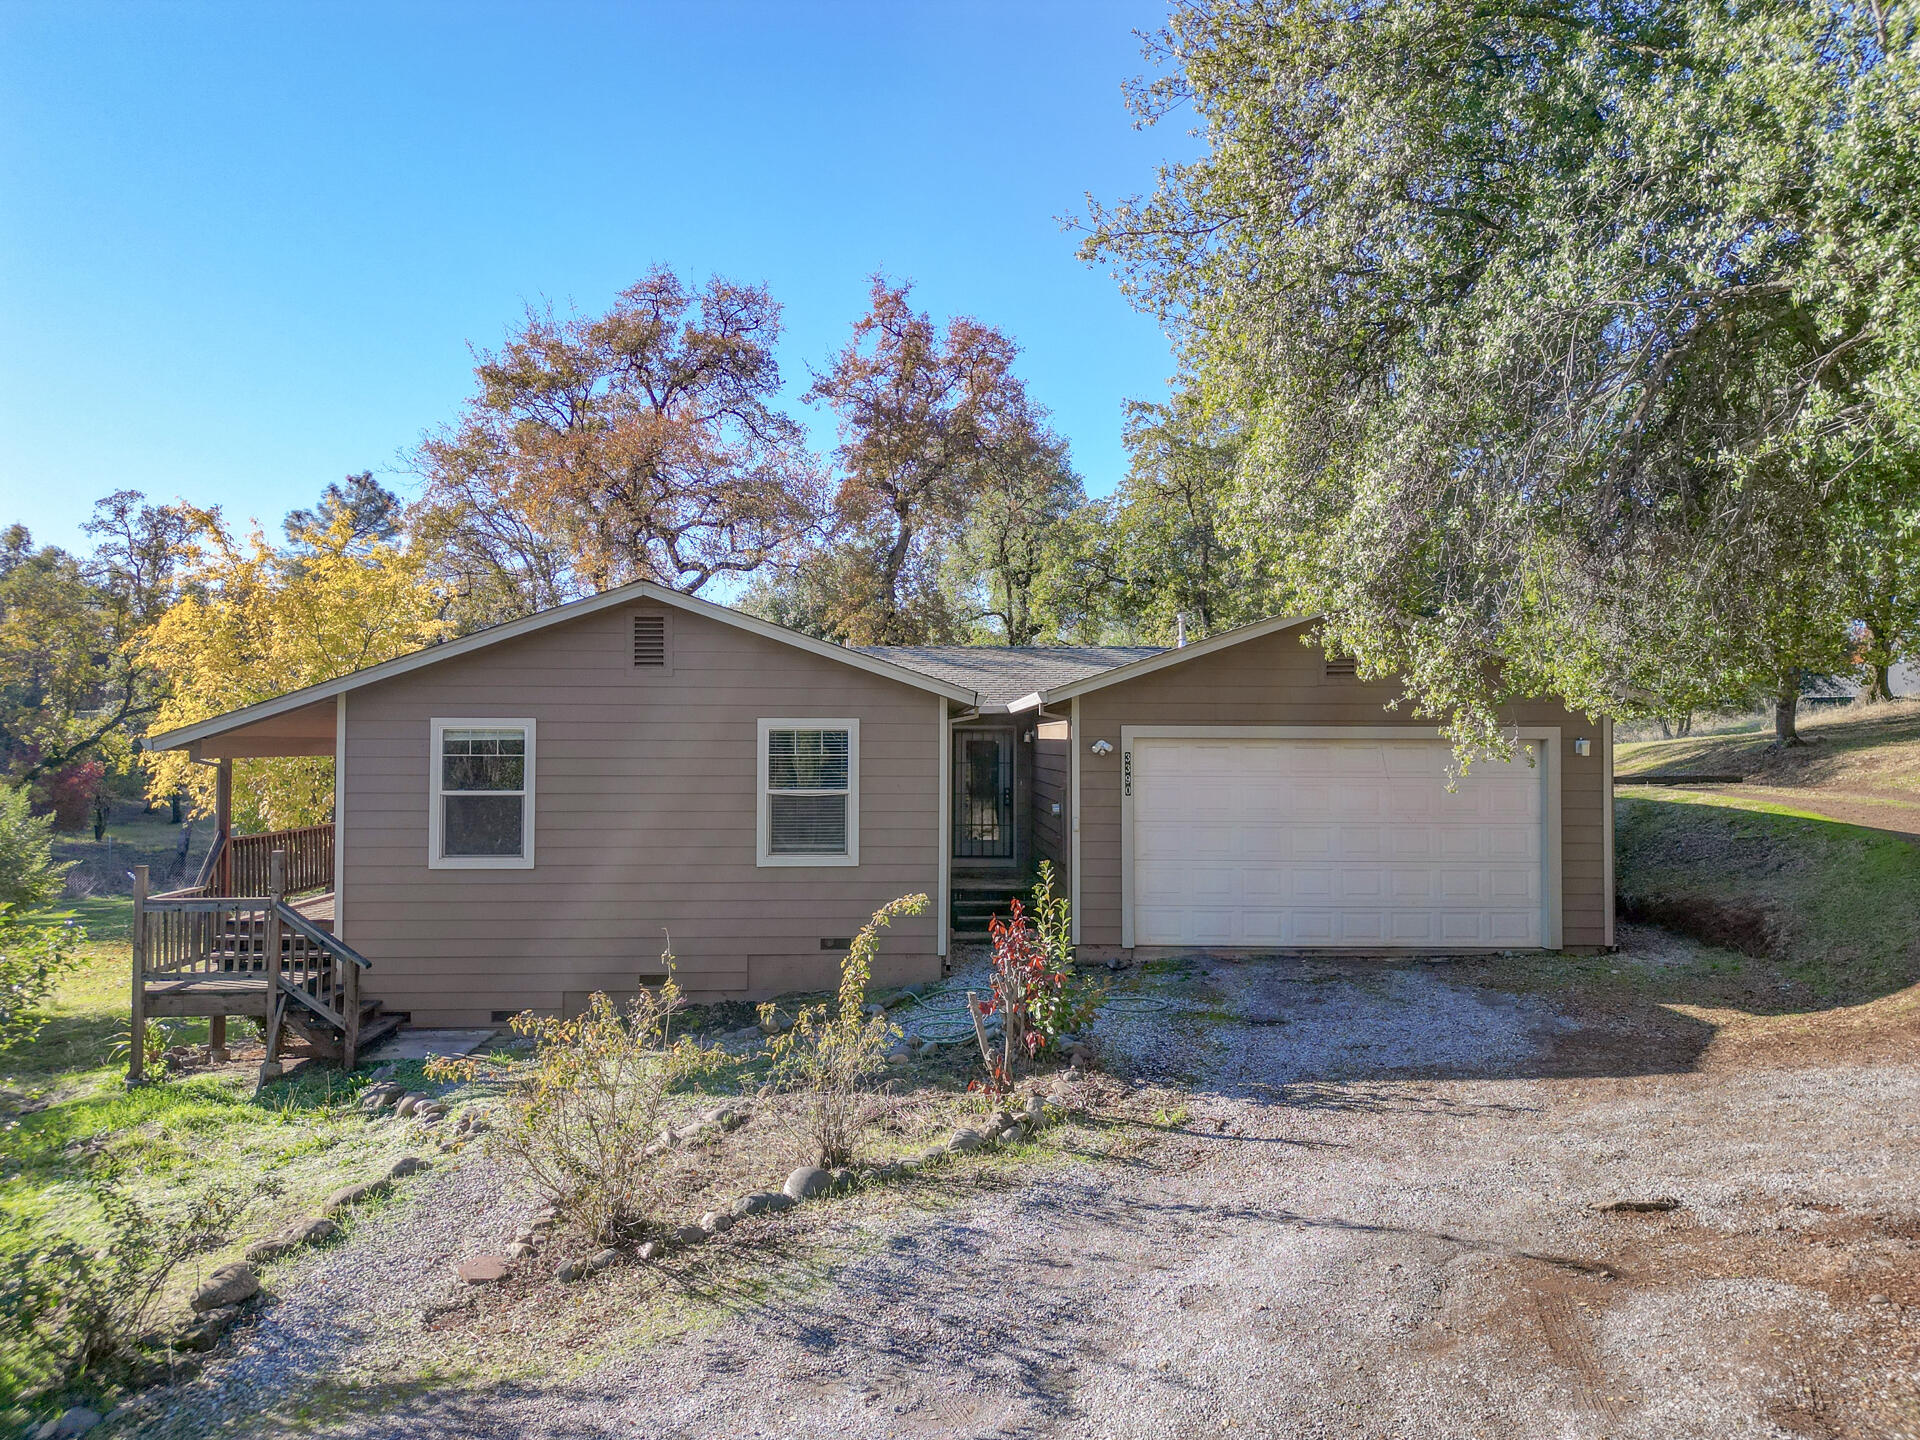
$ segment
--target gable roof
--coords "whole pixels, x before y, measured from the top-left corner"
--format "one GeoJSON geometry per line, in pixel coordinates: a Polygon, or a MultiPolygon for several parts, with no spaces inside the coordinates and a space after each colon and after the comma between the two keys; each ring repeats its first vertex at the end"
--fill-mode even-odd
{"type": "Polygon", "coordinates": [[[1163,646],[1003,646],[858,646],[859,651],[974,690],[982,709],[1004,708],[1032,693],[1087,678],[1162,653],[1163,646]]]}
{"type": "Polygon", "coordinates": [[[357,689],[598,612],[647,598],[825,658],[966,704],[977,704],[977,694],[972,688],[872,654],[817,639],[730,608],[641,581],[488,628],[250,706],[146,738],[141,745],[148,750],[175,749],[357,689]]]}
{"type": "Polygon", "coordinates": [[[1020,711],[1040,708],[1069,700],[1086,693],[1122,683],[1256,639],[1309,623],[1316,616],[1277,617],[1247,624],[1174,649],[1163,650],[1121,665],[1018,698],[1010,704],[1013,710],[1020,711]]]}

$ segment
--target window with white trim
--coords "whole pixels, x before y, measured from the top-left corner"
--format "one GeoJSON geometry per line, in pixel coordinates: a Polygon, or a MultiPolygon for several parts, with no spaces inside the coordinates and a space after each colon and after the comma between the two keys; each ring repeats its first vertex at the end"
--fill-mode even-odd
{"type": "Polygon", "coordinates": [[[529,868],[533,865],[535,723],[531,720],[436,720],[432,722],[434,777],[429,821],[430,865],[437,868],[529,868]]]}
{"type": "Polygon", "coordinates": [[[759,724],[757,858],[760,865],[822,866],[858,864],[858,720],[761,720],[759,724]]]}

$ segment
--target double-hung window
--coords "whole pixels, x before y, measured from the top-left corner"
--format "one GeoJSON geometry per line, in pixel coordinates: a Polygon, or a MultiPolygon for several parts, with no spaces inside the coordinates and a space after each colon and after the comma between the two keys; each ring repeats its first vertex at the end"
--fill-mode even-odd
{"type": "Polygon", "coordinates": [[[437,720],[432,721],[433,779],[429,820],[429,865],[435,868],[531,868],[534,862],[534,720],[437,720]]]}
{"type": "Polygon", "coordinates": [[[757,863],[763,866],[846,866],[858,864],[858,720],[775,719],[759,721],[757,863]]]}

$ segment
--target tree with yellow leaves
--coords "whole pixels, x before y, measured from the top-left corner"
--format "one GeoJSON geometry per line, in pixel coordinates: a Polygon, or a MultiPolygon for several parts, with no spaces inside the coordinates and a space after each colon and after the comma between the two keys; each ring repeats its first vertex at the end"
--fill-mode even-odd
{"type": "MultiPolygon", "coordinates": [[[[346,674],[434,643],[449,634],[438,589],[414,548],[366,532],[343,507],[322,507],[320,512],[300,512],[289,521],[289,547],[276,549],[256,526],[244,542],[234,537],[217,509],[188,511],[189,532],[181,558],[178,597],[153,626],[143,645],[143,659],[163,676],[169,690],[152,728],[166,731],[346,674]]],[[[322,823],[331,817],[333,793],[331,758],[242,759],[235,764],[234,819],[238,829],[253,830],[322,823]]],[[[154,755],[148,793],[159,798],[181,790],[191,795],[198,812],[211,810],[213,773],[177,751],[154,755]]]]}

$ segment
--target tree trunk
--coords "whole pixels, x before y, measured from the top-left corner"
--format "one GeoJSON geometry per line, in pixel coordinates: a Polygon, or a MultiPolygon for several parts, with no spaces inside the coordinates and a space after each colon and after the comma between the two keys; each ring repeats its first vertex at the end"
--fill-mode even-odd
{"type": "Polygon", "coordinates": [[[1686,738],[1690,737],[1693,716],[1691,711],[1683,713],[1678,722],[1678,738],[1686,738]]]}
{"type": "Polygon", "coordinates": [[[1669,740],[1674,738],[1672,730],[1667,719],[1661,718],[1659,722],[1662,739],[1669,740]]]}
{"type": "Polygon", "coordinates": [[[1797,709],[1799,698],[1797,675],[1789,679],[1783,679],[1776,699],[1775,724],[1776,745],[1783,747],[1803,744],[1797,732],[1797,709]]]}
{"type": "Polygon", "coordinates": [[[1890,666],[1873,661],[1869,665],[1869,681],[1861,697],[1863,702],[1867,704],[1885,703],[1893,698],[1890,687],[1890,666]]]}

